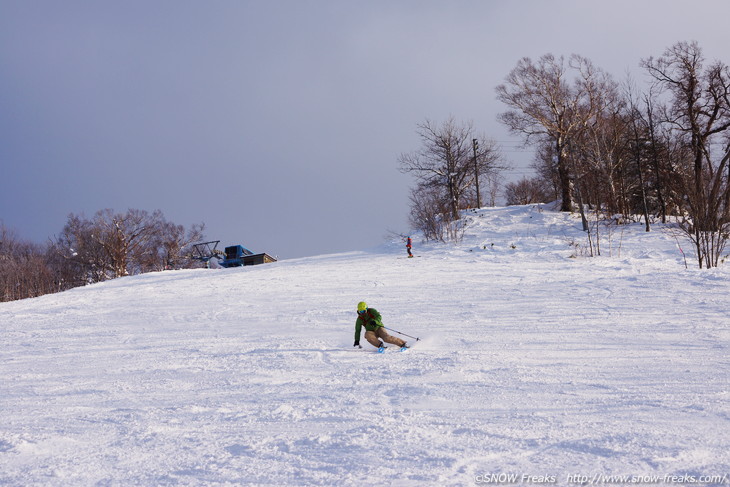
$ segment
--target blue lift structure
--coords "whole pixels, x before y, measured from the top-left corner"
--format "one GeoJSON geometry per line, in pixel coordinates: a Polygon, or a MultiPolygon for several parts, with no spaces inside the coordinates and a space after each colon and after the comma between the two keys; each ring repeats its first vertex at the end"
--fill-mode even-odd
{"type": "Polygon", "coordinates": [[[221,267],[227,268],[261,264],[275,262],[277,259],[265,253],[254,254],[252,251],[240,245],[235,245],[226,247],[224,253],[216,248],[220,241],[211,241],[195,244],[193,246],[193,251],[192,258],[204,262],[209,269],[210,265],[210,260],[214,258],[218,259],[221,267]]]}

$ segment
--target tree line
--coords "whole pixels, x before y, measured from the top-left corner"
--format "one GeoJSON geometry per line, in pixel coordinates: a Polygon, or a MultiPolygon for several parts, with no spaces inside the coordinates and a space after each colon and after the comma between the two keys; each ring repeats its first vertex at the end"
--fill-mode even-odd
{"type": "MultiPolygon", "coordinates": [[[[661,56],[642,59],[640,64],[651,82],[642,90],[630,79],[620,83],[584,56],[557,57],[549,53],[536,60],[522,58],[496,89],[497,99],[507,107],[497,118],[512,134],[521,136],[525,145],[535,148],[535,177],[505,185],[505,196],[509,205],[558,199],[562,211],[591,209],[607,218],[619,215],[624,222],[642,216],[649,232],[651,221],[671,219],[695,247],[699,267],[715,267],[722,261],[730,233],[730,68],[721,61],[708,62],[697,42],[679,42],[665,50],[661,56]]],[[[473,207],[478,175],[462,178],[461,193],[473,197],[459,198],[449,178],[458,177],[460,165],[478,167],[493,177],[503,166],[497,144],[487,142],[481,152],[468,157],[449,127],[457,125],[450,121],[434,131],[431,122],[418,127],[425,146],[424,150],[400,156],[400,170],[417,173],[417,184],[411,195],[411,223],[429,238],[441,238],[431,230],[433,219],[452,226],[459,213],[453,210],[473,207]],[[429,168],[428,161],[437,161],[438,173],[429,168]]],[[[456,130],[465,142],[469,137],[456,130]]]]}
{"type": "Polygon", "coordinates": [[[195,224],[188,228],[168,221],[160,210],[150,213],[143,210],[131,209],[121,213],[106,209],[98,211],[91,219],[81,215],[70,214],[60,234],[44,245],[26,242],[0,223],[0,301],[8,301],[38,296],[119,277],[161,270],[200,267],[201,263],[190,258],[193,243],[203,240],[204,224],[195,224]]]}

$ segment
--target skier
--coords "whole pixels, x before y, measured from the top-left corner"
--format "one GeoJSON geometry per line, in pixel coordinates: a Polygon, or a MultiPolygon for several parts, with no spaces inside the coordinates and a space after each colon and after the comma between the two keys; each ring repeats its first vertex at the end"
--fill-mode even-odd
{"type": "Polygon", "coordinates": [[[406,248],[408,253],[408,257],[412,259],[413,255],[411,252],[412,245],[412,241],[410,236],[408,236],[406,242],[406,248]]]}
{"type": "Polygon", "coordinates": [[[358,317],[356,321],[355,330],[355,341],[353,346],[362,348],[359,343],[362,327],[366,328],[365,339],[372,345],[380,349],[385,347],[384,342],[391,343],[404,349],[408,348],[406,342],[400,338],[394,337],[388,334],[384,327],[380,313],[375,308],[369,308],[365,302],[360,302],[357,306],[358,317]]]}

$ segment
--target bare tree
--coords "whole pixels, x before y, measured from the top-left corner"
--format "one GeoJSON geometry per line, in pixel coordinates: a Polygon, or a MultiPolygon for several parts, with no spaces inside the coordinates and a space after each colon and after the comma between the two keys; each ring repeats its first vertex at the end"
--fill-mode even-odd
{"type": "Polygon", "coordinates": [[[526,144],[543,143],[546,139],[553,143],[562,200],[561,211],[573,211],[572,179],[574,175],[570,166],[569,147],[600,110],[605,101],[604,92],[613,82],[607,74],[597,68],[586,58],[573,54],[566,65],[564,57],[557,58],[547,53],[535,63],[529,58],[523,58],[507,76],[504,83],[496,88],[498,98],[511,109],[499,115],[499,119],[514,133],[524,135],[526,144]]]}
{"type": "Polygon", "coordinates": [[[184,227],[167,221],[159,210],[151,214],[143,210],[131,209],[124,213],[117,213],[110,209],[98,211],[92,220],[72,214],[54,246],[58,254],[63,256],[79,280],[86,283],[102,281],[107,279],[157,270],[186,267],[193,263],[185,258],[190,253],[190,244],[203,238],[203,224],[194,225],[187,232],[184,227]]]}
{"type": "Polygon", "coordinates": [[[645,113],[644,123],[646,128],[649,147],[649,163],[652,170],[647,174],[652,176],[656,195],[658,210],[662,223],[666,223],[668,211],[668,200],[670,192],[670,183],[669,179],[671,172],[669,169],[669,160],[667,148],[668,144],[665,138],[662,137],[658,122],[655,116],[656,103],[652,89],[643,97],[645,111],[640,113],[645,113]]]}
{"type": "Polygon", "coordinates": [[[418,126],[418,133],[423,143],[423,148],[416,152],[403,154],[399,157],[400,171],[404,173],[414,173],[418,182],[417,190],[427,191],[430,199],[439,194],[445,201],[452,220],[459,220],[459,210],[476,200],[475,186],[477,173],[486,179],[488,175],[500,169],[501,156],[495,142],[483,137],[478,140],[478,149],[475,161],[473,139],[473,128],[471,123],[459,124],[452,118],[440,125],[428,120],[418,126]]]}
{"type": "Polygon", "coordinates": [[[151,253],[150,244],[163,220],[160,210],[151,215],[143,210],[131,209],[124,213],[116,213],[110,209],[98,211],[93,220],[95,231],[92,237],[102,248],[106,254],[108,264],[115,277],[119,277],[144,271],[143,263],[146,259],[146,254],[151,253]]]}
{"type": "Polygon", "coordinates": [[[59,256],[65,261],[69,274],[77,286],[106,280],[114,277],[113,267],[105,250],[96,237],[99,232],[92,222],[81,215],[70,214],[64,227],[54,243],[54,248],[59,256]]]}
{"type": "Polygon", "coordinates": [[[192,254],[192,244],[201,241],[204,237],[204,224],[193,225],[187,232],[183,225],[177,225],[168,221],[162,221],[156,231],[155,236],[152,242],[152,250],[149,254],[155,256],[154,260],[147,267],[151,270],[161,270],[181,268],[189,266],[191,262],[188,256],[192,254]]]}
{"type": "Polygon", "coordinates": [[[626,201],[627,189],[626,175],[629,158],[628,150],[630,121],[624,100],[618,91],[616,83],[605,83],[599,94],[602,100],[596,104],[596,110],[583,131],[576,138],[573,145],[576,152],[576,179],[582,183],[582,195],[597,207],[610,215],[620,213],[626,215],[630,212],[626,201]]]}
{"type": "Polygon", "coordinates": [[[554,151],[555,147],[550,141],[545,140],[537,145],[534,159],[530,167],[535,170],[537,177],[541,182],[545,188],[549,188],[549,201],[554,201],[559,200],[561,196],[560,183],[557,167],[557,156],[554,151]]]}
{"type": "Polygon", "coordinates": [[[541,179],[537,178],[528,179],[524,178],[517,182],[507,184],[505,188],[506,205],[524,205],[543,202],[547,202],[550,198],[549,194],[549,190],[541,179]]]}
{"type": "Polygon", "coordinates": [[[430,240],[446,242],[452,237],[458,237],[454,230],[458,224],[458,220],[452,220],[448,205],[442,195],[437,188],[416,188],[411,190],[410,200],[411,204],[411,209],[409,217],[411,226],[422,231],[426,240],[430,240]]]}
{"type": "Polygon", "coordinates": [[[42,246],[22,240],[12,231],[8,229],[0,221],[0,301],[7,301],[35,297],[55,291],[56,287],[53,272],[47,264],[45,251],[42,246]]]}
{"type": "Polygon", "coordinates": [[[194,267],[199,263],[189,258],[192,243],[203,239],[204,224],[193,225],[188,231],[184,227],[167,221],[159,210],[149,215],[146,211],[129,209],[126,213],[117,214],[111,210],[98,211],[92,220],[71,214],[59,237],[45,245],[39,245],[21,240],[0,222],[0,301],[22,299],[60,291],[125,275],[173,268],[194,267]]]}
{"type": "Polygon", "coordinates": [[[677,161],[675,175],[682,186],[691,222],[683,228],[695,245],[700,268],[717,266],[728,239],[728,223],[730,215],[730,188],[728,181],[730,166],[730,138],[727,133],[730,128],[730,71],[726,65],[720,62],[715,62],[706,67],[702,50],[696,42],[680,42],[665,51],[662,57],[643,60],[642,65],[671,99],[663,118],[674,138],[687,148],[688,160],[677,161]]]}
{"type": "Polygon", "coordinates": [[[486,187],[486,193],[488,197],[488,206],[492,207],[496,206],[498,197],[501,191],[503,185],[504,179],[500,172],[495,171],[487,174],[484,180],[481,180],[482,187],[486,187]]]}

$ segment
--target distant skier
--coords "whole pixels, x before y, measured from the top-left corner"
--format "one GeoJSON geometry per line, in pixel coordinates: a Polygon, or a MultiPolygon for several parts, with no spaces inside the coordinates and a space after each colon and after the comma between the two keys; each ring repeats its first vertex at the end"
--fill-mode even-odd
{"type": "Polygon", "coordinates": [[[406,242],[406,247],[409,259],[413,257],[412,251],[411,253],[412,245],[412,241],[410,236],[408,236],[406,242]]]}
{"type": "Polygon", "coordinates": [[[357,307],[358,316],[355,327],[355,341],[353,346],[362,348],[359,343],[362,328],[366,328],[365,338],[369,343],[376,347],[381,348],[385,346],[383,342],[390,343],[402,348],[408,348],[405,341],[399,338],[389,335],[384,327],[380,313],[375,308],[369,308],[365,302],[360,302],[357,307]]]}

